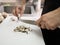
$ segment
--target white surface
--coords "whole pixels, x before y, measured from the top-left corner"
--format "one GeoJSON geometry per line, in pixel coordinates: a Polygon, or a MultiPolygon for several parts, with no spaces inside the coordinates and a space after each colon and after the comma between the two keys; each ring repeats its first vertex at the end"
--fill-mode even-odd
{"type": "Polygon", "coordinates": [[[31,20],[35,21],[39,19],[41,16],[42,10],[41,8],[39,12],[35,12],[30,15],[24,14],[21,18],[21,19],[26,20],[31,20]]]}
{"type": "Polygon", "coordinates": [[[4,22],[0,24],[0,45],[45,45],[44,42],[40,28],[34,25],[27,24],[19,21],[18,22],[16,21],[12,21],[11,19],[11,15],[9,18],[9,16],[3,21],[4,22]],[[23,25],[31,28],[32,29],[34,30],[30,32],[29,33],[29,34],[18,32],[14,32],[13,29],[18,26],[20,25],[23,25]]]}

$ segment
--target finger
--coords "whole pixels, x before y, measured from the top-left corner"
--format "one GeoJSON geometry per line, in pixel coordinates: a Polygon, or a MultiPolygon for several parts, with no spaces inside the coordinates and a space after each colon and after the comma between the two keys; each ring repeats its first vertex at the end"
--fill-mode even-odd
{"type": "Polygon", "coordinates": [[[53,30],[57,27],[53,26],[50,26],[50,24],[46,23],[45,25],[48,30],[53,30]]]}
{"type": "Polygon", "coordinates": [[[39,26],[39,22],[40,23],[38,19],[35,23],[37,23],[35,24],[39,26]]]}
{"type": "Polygon", "coordinates": [[[43,29],[47,28],[45,26],[45,22],[41,22],[40,25],[42,29],[43,29]]]}
{"type": "Polygon", "coordinates": [[[44,17],[42,16],[41,18],[40,25],[42,29],[45,29],[46,28],[45,23],[44,17]]]}
{"type": "Polygon", "coordinates": [[[51,30],[55,30],[57,27],[55,25],[54,27],[50,27],[51,30]]]}
{"type": "Polygon", "coordinates": [[[50,27],[48,23],[46,22],[45,21],[45,26],[47,30],[50,30],[50,27]]]}
{"type": "Polygon", "coordinates": [[[36,25],[40,27],[39,24],[40,26],[39,22],[36,21],[36,23],[35,21],[36,25]]]}
{"type": "Polygon", "coordinates": [[[41,20],[41,18],[40,18],[36,21],[36,25],[38,25],[39,27],[41,20]]]}
{"type": "Polygon", "coordinates": [[[17,8],[16,6],[15,10],[15,14],[17,17],[19,13],[20,14],[21,11],[18,6],[17,8]]]}
{"type": "Polygon", "coordinates": [[[12,13],[13,13],[14,16],[16,16],[15,8],[12,13]]]}

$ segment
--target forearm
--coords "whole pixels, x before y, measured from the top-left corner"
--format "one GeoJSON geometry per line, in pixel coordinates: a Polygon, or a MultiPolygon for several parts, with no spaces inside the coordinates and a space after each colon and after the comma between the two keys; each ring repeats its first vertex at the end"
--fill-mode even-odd
{"type": "Polygon", "coordinates": [[[45,14],[43,15],[50,14],[53,16],[55,16],[53,15],[60,17],[60,7],[56,9],[45,14]]]}
{"type": "Polygon", "coordinates": [[[58,22],[59,20],[59,27],[60,25],[60,7],[56,9],[52,11],[51,10],[52,16],[55,16],[57,20],[58,22]]]}
{"type": "Polygon", "coordinates": [[[59,22],[59,26],[58,26],[60,29],[60,7],[55,10],[54,11],[55,16],[56,14],[57,19],[59,22]]]}
{"type": "Polygon", "coordinates": [[[57,16],[60,22],[60,7],[56,9],[51,13],[55,14],[56,18],[57,16]]]}
{"type": "Polygon", "coordinates": [[[59,16],[60,18],[60,7],[56,9],[52,12],[55,14],[59,16]]]}
{"type": "Polygon", "coordinates": [[[57,8],[55,12],[57,13],[58,17],[60,17],[60,7],[58,8],[57,8]]]}
{"type": "Polygon", "coordinates": [[[59,19],[58,22],[59,20],[59,27],[60,25],[60,11],[60,7],[55,10],[56,14],[56,15],[58,18],[56,19],[59,19]]]}

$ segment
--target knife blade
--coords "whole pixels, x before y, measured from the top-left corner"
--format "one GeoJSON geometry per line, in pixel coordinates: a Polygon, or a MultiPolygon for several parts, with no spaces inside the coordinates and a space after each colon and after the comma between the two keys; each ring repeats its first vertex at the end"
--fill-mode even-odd
{"type": "Polygon", "coordinates": [[[21,19],[22,22],[33,25],[36,25],[35,21],[31,20],[23,20],[21,19]]]}

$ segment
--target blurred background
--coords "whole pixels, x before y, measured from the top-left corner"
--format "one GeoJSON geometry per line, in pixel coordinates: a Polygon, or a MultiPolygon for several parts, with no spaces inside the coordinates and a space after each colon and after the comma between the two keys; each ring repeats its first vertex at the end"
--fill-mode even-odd
{"type": "MultiPolygon", "coordinates": [[[[44,0],[29,0],[26,5],[25,11],[24,14],[30,14],[36,11],[37,10],[41,10],[39,9],[43,8],[44,2],[44,0]],[[33,3],[29,3],[29,1],[31,2],[33,3]]],[[[19,6],[21,1],[17,0],[0,0],[0,13],[3,12],[12,13],[12,9],[16,6],[17,2],[19,6]]]]}

